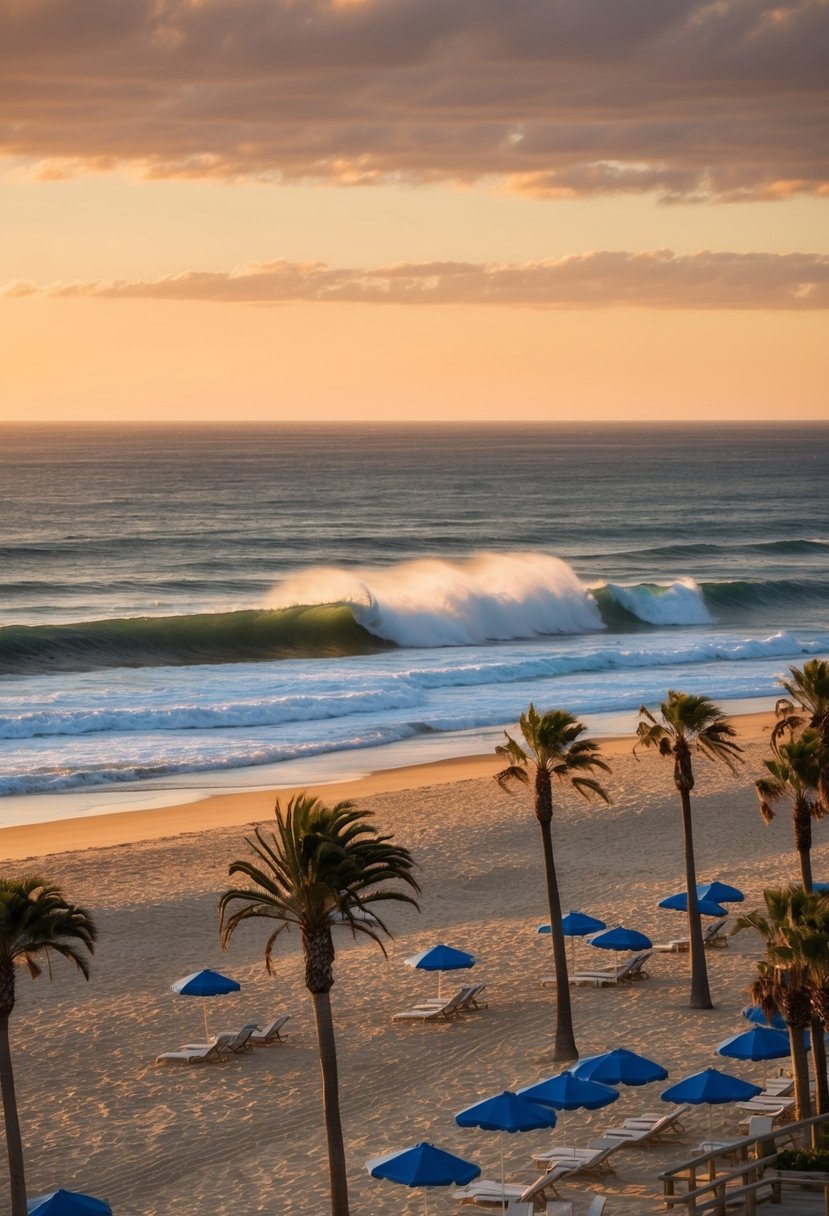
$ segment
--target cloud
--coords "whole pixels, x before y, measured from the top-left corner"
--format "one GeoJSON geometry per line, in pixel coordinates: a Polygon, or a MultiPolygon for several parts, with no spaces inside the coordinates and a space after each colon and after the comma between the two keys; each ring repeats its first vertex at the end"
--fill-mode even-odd
{"type": "Polygon", "coordinates": [[[777,198],[796,193],[829,194],[826,71],[829,30],[827,0],[70,0],[0,0],[0,153],[36,160],[45,176],[133,163],[146,175],[324,181],[348,183],[502,180],[508,188],[543,197],[653,191],[668,200],[777,198]]]}
{"type": "Polygon", "coordinates": [[[151,281],[93,281],[51,284],[40,288],[17,281],[0,290],[0,295],[131,300],[201,301],[231,304],[279,304],[298,301],[404,305],[488,305],[567,309],[617,307],[668,309],[756,309],[808,310],[829,308],[829,256],[809,254],[727,253],[704,252],[680,256],[666,250],[644,253],[604,251],[522,264],[479,264],[452,262],[400,264],[372,269],[337,268],[321,263],[276,261],[246,265],[228,273],[192,271],[151,281]]]}

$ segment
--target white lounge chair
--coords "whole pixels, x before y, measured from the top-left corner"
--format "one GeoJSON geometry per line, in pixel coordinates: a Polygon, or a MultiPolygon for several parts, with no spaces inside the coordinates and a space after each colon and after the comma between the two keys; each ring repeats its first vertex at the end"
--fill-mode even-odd
{"type": "Polygon", "coordinates": [[[738,1109],[754,1115],[771,1115],[777,1118],[787,1115],[795,1106],[795,1098],[786,1096],[766,1094],[762,1093],[738,1105],[738,1109]]]}
{"type": "Polygon", "coordinates": [[[441,1006],[425,1006],[403,1011],[392,1016],[391,1021],[413,1020],[422,1021],[451,1020],[455,1018],[460,1018],[460,1012],[458,1007],[462,992],[458,992],[441,1006]]]}
{"type": "MultiPolygon", "coordinates": [[[[217,1036],[217,1040],[220,1044],[220,1050],[227,1055],[248,1053],[253,1050],[251,1039],[253,1034],[257,1029],[256,1024],[250,1022],[237,1031],[223,1031],[217,1036]]],[[[194,1045],[187,1045],[188,1049],[194,1045]]]]}
{"type": "MultiPolygon", "coordinates": [[[[633,956],[625,963],[617,967],[578,972],[569,977],[569,983],[574,986],[598,986],[613,985],[623,982],[643,980],[648,978],[648,972],[644,970],[644,964],[650,957],[653,951],[649,949],[633,956]]],[[[554,986],[556,981],[554,976],[542,980],[542,987],[554,986]]]]}
{"type": "Polygon", "coordinates": [[[556,1199],[559,1195],[555,1188],[555,1179],[552,1170],[542,1175],[529,1185],[525,1183],[507,1182],[502,1184],[500,1180],[487,1180],[477,1179],[464,1187],[456,1188],[451,1196],[462,1204],[472,1204],[482,1206],[493,1205],[501,1207],[502,1197],[509,1202],[514,1201],[530,1204],[534,1209],[536,1200],[546,1200],[548,1190],[556,1199]]]}
{"type": "MultiPolygon", "coordinates": [[[[459,1013],[488,1008],[487,1004],[479,1002],[479,998],[486,985],[485,981],[474,985],[469,985],[458,990],[456,1007],[459,1013]]],[[[446,1005],[446,999],[437,997],[425,1000],[414,1007],[416,1009],[432,1009],[446,1005]]]]}
{"type": "MultiPolygon", "coordinates": [[[[728,946],[728,937],[722,932],[729,917],[724,917],[719,920],[709,924],[703,932],[703,944],[707,949],[728,946]]],[[[653,945],[654,950],[661,952],[688,952],[690,948],[690,938],[684,937],[653,945]]]]}
{"type": "Polygon", "coordinates": [[[571,1173],[588,1174],[611,1173],[615,1172],[608,1158],[621,1147],[621,1141],[615,1138],[607,1138],[603,1136],[590,1142],[589,1146],[584,1149],[561,1147],[536,1155],[533,1162],[535,1168],[551,1170],[558,1166],[571,1166],[571,1173]]]}
{"type": "MultiPolygon", "coordinates": [[[[566,1200],[549,1200],[546,1204],[544,1211],[544,1216],[574,1216],[574,1206],[572,1201],[566,1200]]],[[[520,1200],[510,1200],[507,1207],[507,1216],[535,1216],[535,1206],[533,1202],[524,1202],[520,1200]]]]}
{"type": "Polygon", "coordinates": [[[181,1062],[189,1064],[208,1062],[220,1062],[226,1058],[222,1050],[229,1036],[219,1036],[213,1043],[187,1045],[178,1051],[165,1052],[156,1057],[156,1063],[163,1062],[181,1062]]]}
{"type": "Polygon", "coordinates": [[[261,1029],[254,1029],[250,1036],[251,1045],[268,1046],[278,1042],[285,1042],[280,1032],[291,1015],[282,1014],[275,1018],[267,1025],[261,1029]]]}
{"type": "Polygon", "coordinates": [[[622,1144],[646,1144],[682,1130],[681,1118],[690,1108],[687,1104],[675,1108],[663,1116],[654,1118],[647,1114],[639,1118],[630,1118],[625,1120],[622,1126],[605,1129],[602,1133],[602,1138],[618,1140],[622,1144]]]}

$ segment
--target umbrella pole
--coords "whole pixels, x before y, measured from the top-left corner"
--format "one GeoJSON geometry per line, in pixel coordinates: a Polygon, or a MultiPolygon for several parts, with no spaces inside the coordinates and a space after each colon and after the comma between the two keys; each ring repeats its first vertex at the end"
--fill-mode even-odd
{"type": "Polygon", "coordinates": [[[438,971],[438,997],[440,1000],[442,993],[441,994],[442,985],[442,971],[438,971]]]}
{"type": "Polygon", "coordinates": [[[575,936],[571,936],[571,974],[575,974],[575,936]]]}
{"type": "Polygon", "coordinates": [[[205,1037],[205,1042],[209,1042],[208,1022],[206,1001],[203,1004],[204,1017],[205,1037]]]}
{"type": "Polygon", "coordinates": [[[505,1180],[504,1157],[504,1133],[500,1132],[500,1158],[501,1180],[502,1206],[502,1213],[506,1212],[505,1180]]]}

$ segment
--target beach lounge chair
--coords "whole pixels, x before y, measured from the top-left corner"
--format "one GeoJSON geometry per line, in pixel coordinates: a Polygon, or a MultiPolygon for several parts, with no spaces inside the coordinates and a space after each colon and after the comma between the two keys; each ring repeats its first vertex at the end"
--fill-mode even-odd
{"type": "Polygon", "coordinates": [[[659,1117],[653,1117],[647,1114],[639,1118],[627,1118],[622,1126],[605,1129],[601,1138],[618,1140],[620,1144],[647,1144],[661,1139],[682,1130],[681,1118],[691,1108],[687,1105],[682,1105],[659,1117]]]}
{"type": "Polygon", "coordinates": [[[763,1093],[769,1095],[777,1097],[791,1095],[794,1090],[794,1077],[782,1076],[767,1079],[763,1093]]]}
{"type": "MultiPolygon", "coordinates": [[[[775,1133],[773,1145],[763,1149],[761,1137],[773,1134],[774,1115],[756,1115],[740,1122],[739,1127],[746,1130],[746,1137],[755,1137],[757,1140],[755,1156],[761,1157],[778,1150],[785,1144],[796,1146],[796,1137],[792,1134],[775,1133]]],[[[751,1145],[746,1145],[741,1141],[724,1141],[704,1141],[695,1148],[695,1152],[704,1153],[716,1151],[725,1154],[734,1147],[733,1158],[744,1160],[748,1158],[751,1145]]]]}
{"type": "MultiPolygon", "coordinates": [[[[483,982],[461,988],[456,995],[458,999],[456,1007],[459,1013],[488,1008],[487,1004],[480,1002],[479,998],[487,983],[483,982]]],[[[420,1010],[439,1007],[446,1003],[445,999],[436,997],[428,999],[413,1008],[420,1010]]]]}
{"type": "MultiPolygon", "coordinates": [[[[544,1209],[545,1216],[574,1216],[574,1206],[572,1201],[566,1200],[548,1200],[544,1209]]],[[[535,1205],[531,1202],[523,1202],[519,1200],[513,1200],[508,1203],[507,1210],[507,1216],[535,1216],[535,1205]]]]}
{"type": "Polygon", "coordinates": [[[462,989],[443,1004],[434,1006],[428,1005],[403,1011],[392,1016],[391,1022],[407,1020],[428,1021],[451,1020],[460,1017],[460,1012],[458,1007],[462,993],[462,989]]]}
{"type": "Polygon", "coordinates": [[[487,1180],[477,1179],[466,1186],[456,1188],[451,1196],[462,1204],[472,1204],[480,1206],[502,1206],[502,1196],[509,1202],[516,1201],[531,1205],[531,1209],[543,1211],[549,1193],[558,1200],[559,1196],[555,1186],[557,1166],[556,1169],[547,1171],[528,1185],[524,1183],[507,1182],[502,1185],[501,1180],[487,1180]]]}
{"type": "Polygon", "coordinates": [[[275,1018],[266,1026],[261,1029],[254,1029],[250,1036],[251,1045],[268,1046],[278,1042],[285,1042],[280,1032],[291,1015],[282,1014],[275,1018]]]}
{"type": "MultiPolygon", "coordinates": [[[[644,964],[650,957],[653,951],[649,949],[633,956],[625,963],[617,967],[587,971],[580,971],[569,977],[569,983],[574,986],[600,986],[617,984],[621,982],[636,981],[647,979],[650,975],[644,968],[644,964]]],[[[555,977],[550,977],[542,981],[542,987],[555,986],[555,977]]]]}
{"type": "MultiPolygon", "coordinates": [[[[252,1052],[253,1048],[251,1040],[253,1032],[257,1030],[256,1024],[251,1023],[244,1026],[239,1030],[232,1032],[228,1031],[222,1032],[217,1036],[217,1041],[220,1045],[220,1051],[225,1054],[241,1054],[252,1052]]],[[[190,1048],[194,1045],[186,1045],[190,1048]]]]}
{"type": "MultiPolygon", "coordinates": [[[[703,932],[703,943],[706,948],[716,948],[728,945],[728,939],[723,930],[729,917],[724,917],[709,924],[703,932]]],[[[654,950],[661,952],[688,952],[690,948],[690,938],[685,937],[654,945],[654,950]]]]}
{"type": "Polygon", "coordinates": [[[774,1095],[762,1093],[738,1105],[738,1109],[754,1115],[771,1115],[777,1118],[784,1116],[793,1110],[795,1106],[795,1098],[782,1095],[774,1095]]]}
{"type": "Polygon", "coordinates": [[[166,1052],[159,1055],[154,1062],[181,1062],[189,1064],[208,1062],[221,1062],[225,1057],[222,1050],[229,1036],[219,1036],[213,1043],[187,1045],[178,1051],[166,1052]]]}
{"type": "Polygon", "coordinates": [[[536,1168],[550,1170],[564,1166],[570,1167],[568,1175],[614,1173],[614,1169],[608,1158],[621,1147],[621,1140],[603,1136],[590,1142],[588,1149],[573,1149],[569,1150],[572,1155],[563,1155],[560,1149],[554,1149],[536,1156],[533,1163],[536,1168]]]}

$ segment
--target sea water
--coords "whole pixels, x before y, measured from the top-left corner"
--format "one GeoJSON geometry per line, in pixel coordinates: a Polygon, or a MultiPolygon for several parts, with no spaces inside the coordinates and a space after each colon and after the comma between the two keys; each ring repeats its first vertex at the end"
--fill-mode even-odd
{"type": "Polygon", "coordinates": [[[789,666],[829,652],[829,430],[825,427],[674,427],[553,425],[542,427],[290,427],[226,429],[0,429],[0,822],[23,821],[137,805],[219,788],[336,780],[367,769],[489,749],[528,704],[568,709],[601,730],[631,728],[639,704],[656,705],[670,688],[703,693],[734,708],[774,697],[789,666]]]}

